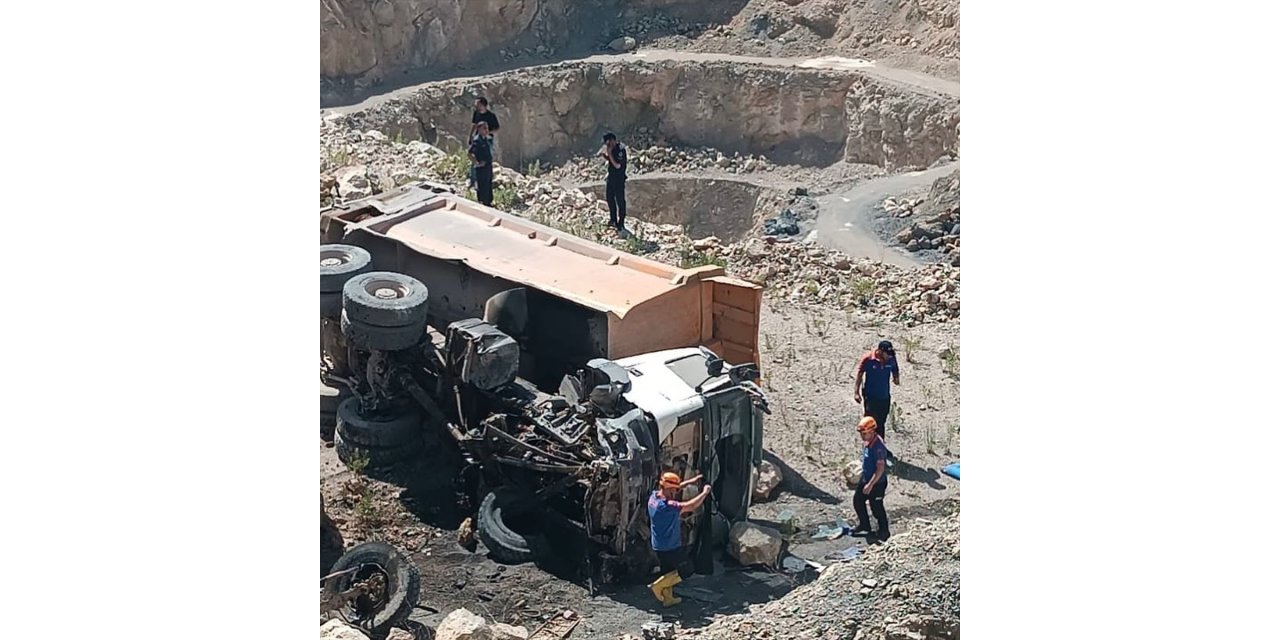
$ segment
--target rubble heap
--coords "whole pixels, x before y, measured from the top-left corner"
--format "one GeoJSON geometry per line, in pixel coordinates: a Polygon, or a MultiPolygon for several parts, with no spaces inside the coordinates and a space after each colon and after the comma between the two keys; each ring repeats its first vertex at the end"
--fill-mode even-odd
{"type": "Polygon", "coordinates": [[[914,638],[918,640],[951,640],[959,637],[960,599],[960,534],[958,512],[931,523],[916,520],[882,546],[873,547],[856,560],[828,566],[814,582],[801,587],[775,601],[753,605],[748,613],[724,617],[701,629],[682,630],[677,637],[710,640],[753,638],[761,640],[824,639],[886,640],[890,638],[914,638]]]}
{"type": "MultiPolygon", "coordinates": [[[[626,141],[629,155],[628,175],[633,176],[647,173],[668,172],[682,173],[694,170],[718,168],[727,173],[738,174],[772,171],[777,168],[764,157],[734,153],[727,155],[709,147],[696,148],[672,147],[643,133],[626,141]]],[[[604,162],[597,158],[576,157],[549,174],[550,178],[579,182],[604,181],[607,171],[604,162]]]]}
{"type": "Polygon", "coordinates": [[[935,250],[945,255],[945,262],[958,266],[960,258],[960,204],[959,200],[960,174],[958,170],[951,174],[938,179],[933,184],[927,197],[913,200],[889,198],[882,203],[882,208],[890,215],[900,218],[911,218],[911,224],[896,234],[895,239],[909,251],[915,252],[935,250]]]}
{"type": "MultiPolygon", "coordinates": [[[[724,265],[730,274],[763,285],[771,297],[785,299],[788,303],[811,304],[872,313],[881,318],[913,325],[959,318],[959,267],[940,263],[917,269],[907,269],[850,256],[809,243],[781,242],[769,236],[726,245],[714,237],[692,240],[681,226],[628,220],[629,234],[619,235],[607,226],[607,205],[586,193],[498,166],[495,171],[495,204],[498,208],[604,245],[684,267],[712,264],[724,265]]],[[[366,197],[421,178],[446,183],[465,194],[468,162],[461,154],[450,154],[422,141],[402,142],[375,130],[359,131],[343,115],[321,118],[321,205],[366,197]]]]}

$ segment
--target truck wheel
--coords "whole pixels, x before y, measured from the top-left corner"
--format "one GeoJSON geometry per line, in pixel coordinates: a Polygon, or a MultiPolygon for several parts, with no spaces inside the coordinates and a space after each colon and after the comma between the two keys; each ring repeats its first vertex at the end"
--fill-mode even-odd
{"type": "Polygon", "coordinates": [[[421,414],[415,411],[408,411],[397,413],[384,413],[368,416],[361,414],[359,398],[349,397],[341,402],[337,408],[338,427],[347,441],[355,445],[379,448],[396,447],[410,442],[419,440],[423,433],[421,414]]]}
{"type": "Polygon", "coordinates": [[[340,427],[335,431],[334,440],[334,446],[339,460],[349,468],[356,459],[366,459],[369,468],[384,468],[391,467],[414,457],[423,451],[423,446],[421,440],[415,440],[393,447],[370,447],[350,442],[346,438],[345,431],[340,427]]]}
{"type": "Polygon", "coordinates": [[[352,322],[381,327],[423,326],[426,322],[428,302],[428,291],[426,285],[416,279],[402,274],[390,272],[372,272],[358,275],[347,281],[343,288],[343,310],[352,322]]]}
{"type": "Polygon", "coordinates": [[[522,495],[507,488],[498,488],[483,499],[477,514],[476,533],[495,560],[511,564],[519,564],[540,559],[546,548],[546,539],[536,531],[536,519],[532,513],[520,514],[511,513],[510,509],[515,505],[526,501],[522,495]]]}
{"type": "Polygon", "coordinates": [[[328,441],[332,440],[334,429],[337,424],[337,410],[342,401],[352,396],[351,390],[344,385],[330,386],[321,381],[320,386],[320,419],[321,435],[324,440],[328,441]]]}
{"type": "Polygon", "coordinates": [[[341,314],[340,325],[341,331],[354,346],[367,350],[396,351],[413,347],[423,340],[426,334],[425,323],[419,323],[415,325],[395,327],[387,327],[375,326],[351,320],[344,309],[341,314]]]}
{"type": "Polygon", "coordinates": [[[330,602],[338,595],[362,583],[371,586],[371,592],[352,599],[342,612],[355,625],[379,635],[389,632],[390,628],[406,620],[418,603],[420,592],[420,572],[405,555],[390,545],[379,542],[368,542],[354,547],[340,558],[332,567],[333,573],[355,568],[356,572],[329,579],[324,586],[324,602],[330,602]]]}
{"type": "Polygon", "coordinates": [[[341,292],[345,284],[351,277],[371,269],[371,255],[365,249],[351,245],[335,244],[320,245],[320,293],[341,292]]]}

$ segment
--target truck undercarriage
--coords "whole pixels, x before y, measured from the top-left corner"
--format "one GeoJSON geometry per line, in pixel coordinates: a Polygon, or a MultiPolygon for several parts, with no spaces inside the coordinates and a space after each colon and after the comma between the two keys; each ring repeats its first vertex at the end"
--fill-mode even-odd
{"type": "Polygon", "coordinates": [[[322,397],[332,398],[335,448],[345,464],[391,465],[420,453],[422,430],[445,434],[465,463],[454,490],[466,512],[476,511],[477,534],[496,559],[515,563],[544,557],[548,532],[570,530],[590,542],[582,549],[595,579],[607,581],[650,568],[646,499],[662,471],[673,470],[687,478],[701,473],[714,489],[706,507],[684,524],[699,570],[708,570],[712,549],[725,543],[730,522],[745,519],[755,467],[760,463],[762,414],[768,401],[757,385],[758,369],[754,361],[731,366],[708,347],[688,345],[618,358],[575,355],[540,359],[536,368],[527,361],[529,354],[548,352],[527,329],[537,312],[527,301],[545,292],[519,286],[488,297],[483,316],[439,322],[445,314],[432,312],[426,284],[404,273],[373,270],[374,256],[360,246],[332,243],[321,246],[321,349],[322,397]]]}

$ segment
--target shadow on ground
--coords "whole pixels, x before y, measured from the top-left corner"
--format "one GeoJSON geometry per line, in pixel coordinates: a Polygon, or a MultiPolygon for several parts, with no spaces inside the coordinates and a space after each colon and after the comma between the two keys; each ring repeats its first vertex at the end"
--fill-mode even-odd
{"type": "Polygon", "coordinates": [[[940,481],[942,474],[936,469],[928,469],[916,466],[896,458],[889,474],[893,477],[912,482],[918,482],[926,484],[933,489],[942,490],[946,488],[940,481]]]}
{"type": "Polygon", "coordinates": [[[766,450],[763,454],[763,458],[778,468],[782,475],[782,481],[778,488],[799,497],[814,500],[830,505],[837,505],[841,503],[841,498],[833,495],[807,481],[801,474],[772,452],[766,450]]]}

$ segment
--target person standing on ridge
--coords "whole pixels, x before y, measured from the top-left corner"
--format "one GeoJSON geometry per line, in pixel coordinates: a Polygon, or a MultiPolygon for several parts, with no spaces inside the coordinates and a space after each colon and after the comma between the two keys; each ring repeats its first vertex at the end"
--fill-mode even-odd
{"type": "Polygon", "coordinates": [[[617,140],[616,134],[608,132],[603,135],[604,145],[597,154],[607,160],[607,174],[605,198],[610,212],[610,225],[620,232],[624,230],[626,212],[625,183],[626,179],[627,153],[625,146],[617,140]]]}
{"type": "MultiPolygon", "coordinates": [[[[857,366],[854,397],[857,402],[863,405],[864,415],[874,418],[879,438],[883,441],[886,434],[885,430],[891,406],[890,381],[894,385],[900,385],[899,370],[893,345],[888,340],[881,340],[876,349],[863,355],[857,366]]],[[[892,467],[893,454],[888,452],[888,466],[892,467]]]]}
{"type": "Polygon", "coordinates": [[[493,157],[489,141],[487,122],[479,122],[477,126],[477,135],[473,138],[468,153],[472,162],[476,185],[476,200],[487,206],[492,206],[493,200],[493,157]]]}
{"type": "MultiPolygon", "coordinates": [[[[496,141],[493,135],[501,128],[495,113],[489,110],[489,103],[486,97],[481,96],[476,99],[473,106],[471,141],[479,134],[479,124],[483,122],[488,126],[488,139],[491,157],[496,158],[497,152],[496,141]]],[[[474,167],[470,177],[469,187],[474,186],[476,181],[474,167]]]]}
{"type": "Polygon", "coordinates": [[[711,487],[705,484],[700,493],[692,499],[684,502],[676,500],[684,488],[701,481],[702,474],[682,482],[676,473],[668,472],[662,474],[659,484],[659,489],[652,492],[648,501],[651,535],[651,546],[657,555],[663,575],[649,585],[655,597],[665,606],[680,604],[681,600],[673,595],[673,588],[691,574],[686,558],[681,526],[681,515],[697,510],[711,493],[711,487]]]}

